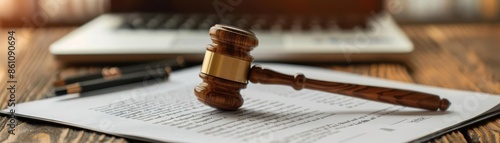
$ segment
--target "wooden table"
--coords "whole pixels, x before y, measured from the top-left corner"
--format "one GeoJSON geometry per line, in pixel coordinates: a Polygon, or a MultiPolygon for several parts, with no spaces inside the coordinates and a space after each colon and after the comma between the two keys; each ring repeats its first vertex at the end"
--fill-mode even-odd
{"type": "MultiPolygon", "coordinates": [[[[477,24],[451,24],[429,25],[406,25],[401,27],[415,44],[415,50],[406,63],[344,63],[325,65],[321,67],[337,70],[400,81],[448,88],[477,91],[496,94],[500,94],[500,24],[484,23],[477,24]]],[[[61,66],[49,52],[48,47],[51,43],[71,31],[74,27],[68,28],[48,28],[36,29],[24,28],[16,29],[17,39],[17,66],[18,88],[16,100],[19,103],[46,98],[46,94],[52,89],[51,84],[58,76],[72,74],[83,74],[97,68],[88,66],[61,66]]],[[[35,120],[18,118],[19,123],[16,127],[16,135],[7,134],[8,127],[4,126],[8,119],[6,115],[0,115],[0,122],[1,127],[0,136],[0,141],[5,142],[122,142],[134,142],[134,140],[126,139],[83,129],[35,120]]],[[[433,140],[433,142],[500,142],[500,117],[493,118],[463,129],[452,132],[433,140]]],[[[6,62],[7,48],[1,48],[0,69],[0,86],[2,90],[0,101],[2,109],[7,107],[8,95],[5,91],[7,84],[6,62]]],[[[0,47],[6,47],[7,29],[0,29],[0,47]]]]}

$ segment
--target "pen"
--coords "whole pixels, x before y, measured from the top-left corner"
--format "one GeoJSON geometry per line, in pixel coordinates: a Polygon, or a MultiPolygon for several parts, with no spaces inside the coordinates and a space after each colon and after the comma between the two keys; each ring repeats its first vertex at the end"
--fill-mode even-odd
{"type": "Polygon", "coordinates": [[[80,82],[61,87],[57,87],[55,90],[55,95],[58,96],[67,94],[78,93],[82,93],[111,87],[116,86],[139,82],[143,81],[147,81],[160,78],[163,79],[167,79],[169,75],[172,70],[171,67],[166,67],[160,69],[132,73],[124,75],[118,78],[110,79],[105,79],[103,78],[80,82]]]}
{"type": "Polygon", "coordinates": [[[106,67],[102,69],[102,72],[80,76],[71,77],[61,80],[56,81],[54,82],[54,86],[59,87],[70,84],[89,80],[98,79],[106,79],[106,80],[120,77],[121,75],[126,74],[147,70],[148,67],[153,68],[162,68],[166,67],[177,68],[182,67],[184,64],[184,59],[181,57],[177,57],[176,59],[172,59],[155,62],[143,64],[124,67],[106,67]]]}

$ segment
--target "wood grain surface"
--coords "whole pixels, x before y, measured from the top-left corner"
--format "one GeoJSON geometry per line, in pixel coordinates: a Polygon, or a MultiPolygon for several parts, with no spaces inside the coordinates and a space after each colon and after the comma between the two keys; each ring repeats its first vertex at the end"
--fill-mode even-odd
{"type": "MultiPolygon", "coordinates": [[[[452,24],[430,25],[407,25],[402,27],[415,45],[415,50],[406,63],[342,63],[327,65],[317,65],[326,68],[394,80],[448,88],[477,91],[496,94],[500,94],[500,60],[499,56],[500,50],[500,24],[483,23],[481,24],[452,24]]],[[[75,28],[48,28],[46,29],[15,29],[17,34],[17,62],[18,90],[16,100],[19,103],[46,98],[56,77],[87,73],[98,70],[97,66],[63,66],[57,63],[49,52],[48,47],[51,43],[69,32],[75,28]]],[[[7,133],[8,127],[4,126],[8,118],[4,115],[0,115],[0,142],[18,142],[22,143],[39,142],[107,142],[111,143],[134,142],[138,141],[113,136],[78,128],[46,122],[22,118],[16,118],[19,120],[15,136],[7,133]]],[[[500,117],[496,117],[450,133],[432,140],[429,142],[500,142],[500,117]]],[[[6,50],[0,50],[0,71],[6,71],[6,50]]],[[[0,108],[6,108],[8,96],[4,91],[0,95],[0,108]]],[[[6,89],[6,72],[0,72],[0,88],[6,89]]],[[[0,29],[0,41],[7,39],[7,29],[0,29]]],[[[6,42],[0,42],[1,47],[6,47],[6,42]]]]}

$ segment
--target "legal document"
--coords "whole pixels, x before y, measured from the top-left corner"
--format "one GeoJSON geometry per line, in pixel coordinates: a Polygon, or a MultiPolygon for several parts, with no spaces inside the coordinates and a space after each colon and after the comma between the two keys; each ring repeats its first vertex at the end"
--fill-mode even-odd
{"type": "MultiPolygon", "coordinates": [[[[286,142],[398,142],[418,141],[438,135],[458,126],[470,123],[472,119],[499,114],[500,95],[495,95],[470,91],[453,90],[393,81],[324,69],[301,66],[278,64],[266,64],[262,66],[287,74],[303,73],[309,78],[349,83],[405,89],[435,94],[443,98],[449,99],[452,104],[447,111],[431,111],[382,103],[335,94],[305,89],[297,91],[290,87],[278,85],[265,85],[249,83],[246,89],[241,90],[245,103],[238,111],[222,111],[207,106],[198,101],[194,94],[194,87],[202,81],[198,76],[201,67],[189,68],[172,73],[169,80],[155,83],[147,82],[137,84],[111,92],[95,92],[90,95],[84,95],[74,94],[17,104],[16,116],[25,117],[59,123],[124,137],[147,141],[168,142],[273,142],[277,143],[286,142]]],[[[8,115],[8,109],[1,112],[8,115]]]]}

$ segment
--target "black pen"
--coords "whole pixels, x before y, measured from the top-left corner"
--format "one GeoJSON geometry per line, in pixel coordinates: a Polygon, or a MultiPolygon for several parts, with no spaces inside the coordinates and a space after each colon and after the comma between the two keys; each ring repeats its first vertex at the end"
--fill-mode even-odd
{"type": "Polygon", "coordinates": [[[159,68],[170,67],[176,69],[174,68],[179,68],[183,66],[184,64],[184,59],[181,57],[177,57],[176,59],[172,59],[155,62],[143,64],[124,67],[107,67],[103,68],[101,72],[99,73],[90,74],[81,76],[70,77],[65,79],[56,81],[54,82],[54,86],[59,87],[70,84],[85,81],[96,79],[110,79],[117,78],[124,74],[126,74],[143,71],[147,70],[148,67],[152,69],[155,68],[159,68]]]}
{"type": "Polygon", "coordinates": [[[139,82],[143,81],[147,81],[157,79],[163,80],[168,78],[171,71],[172,71],[171,67],[160,68],[162,69],[145,70],[145,71],[126,74],[118,78],[110,79],[105,79],[103,78],[80,82],[71,84],[63,87],[59,87],[55,89],[55,95],[57,96],[75,93],[82,93],[111,87],[116,86],[139,82]]]}

